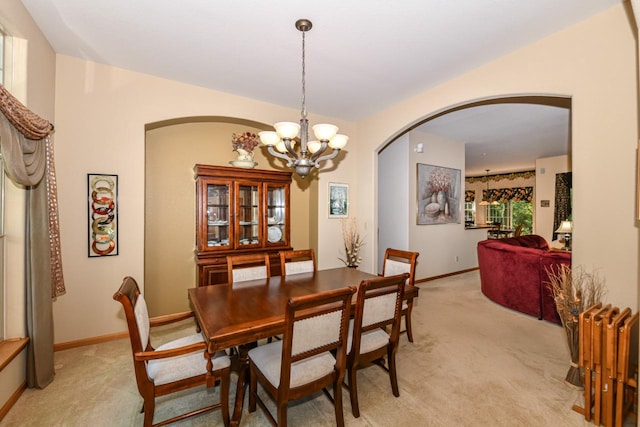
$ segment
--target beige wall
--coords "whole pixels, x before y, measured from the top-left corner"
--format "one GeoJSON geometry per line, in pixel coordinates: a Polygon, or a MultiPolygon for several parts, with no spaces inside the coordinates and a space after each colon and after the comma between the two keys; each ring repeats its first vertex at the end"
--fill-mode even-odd
{"type": "MultiPolygon", "coordinates": [[[[196,286],[195,252],[196,248],[196,199],[193,166],[198,163],[225,166],[229,166],[229,162],[238,156],[231,148],[232,133],[257,132],[263,130],[248,123],[229,123],[220,118],[198,119],[197,123],[187,118],[187,123],[165,126],[148,131],[146,138],[145,187],[145,271],[144,275],[146,300],[152,316],[190,310],[186,296],[188,288],[196,286]]],[[[291,217],[291,243],[294,248],[306,248],[310,246],[308,221],[309,215],[309,191],[303,192],[296,184],[291,187],[291,210],[297,214],[291,217]]],[[[272,169],[266,156],[266,147],[260,145],[254,152],[254,159],[258,164],[257,169],[272,169]]]]}
{"type": "MultiPolygon", "coordinates": [[[[300,113],[297,109],[288,109],[261,102],[65,56],[58,54],[56,80],[56,118],[57,140],[61,143],[56,155],[57,164],[63,255],[68,292],[54,304],[54,323],[57,343],[65,342],[123,331],[126,327],[120,305],[112,300],[112,296],[126,274],[136,277],[144,288],[144,200],[145,125],[161,121],[187,117],[216,116],[251,120],[257,123],[273,123],[284,120],[296,120],[300,113]],[[86,173],[116,173],[119,177],[119,256],[87,258],[86,207],[86,173]]],[[[340,240],[340,227],[326,227],[326,216],[319,215],[319,232],[313,230],[307,221],[315,215],[296,211],[292,227],[309,227],[309,234],[318,233],[318,251],[340,240]]],[[[335,172],[329,171],[320,174],[320,183],[328,182],[335,173],[340,180],[352,180],[352,156],[348,153],[340,161],[340,166],[335,172]]],[[[327,120],[339,126],[344,133],[351,136],[347,151],[357,150],[358,141],[353,124],[339,120],[311,115],[309,119],[312,124],[327,120]]],[[[315,189],[313,180],[295,180],[302,194],[327,191],[321,186],[315,189]]],[[[274,165],[282,165],[281,161],[272,160],[274,165]]],[[[310,245],[316,244],[310,236],[310,245]]],[[[229,147],[228,161],[232,154],[229,147]]],[[[332,169],[332,161],[326,165],[332,169]]]]}
{"type": "MultiPolygon", "coordinates": [[[[357,171],[359,177],[375,177],[377,150],[395,137],[403,129],[452,106],[464,104],[470,101],[515,95],[540,94],[572,97],[572,160],[574,191],[574,240],[573,263],[589,269],[597,269],[607,282],[609,302],[622,306],[637,306],[638,260],[638,232],[635,220],[635,156],[638,132],[636,44],[627,10],[621,4],[561,32],[555,34],[398,104],[359,123],[360,156],[357,171]],[[594,202],[603,197],[616,201],[604,214],[602,209],[594,209],[594,202]],[[618,227],[615,239],[609,229],[612,223],[618,227]],[[602,250],[614,246],[616,250],[602,250]]],[[[375,181],[363,179],[359,181],[358,214],[364,220],[376,224],[375,207],[378,202],[375,181]]],[[[364,246],[365,268],[370,268],[375,256],[375,248],[364,246]]]]}

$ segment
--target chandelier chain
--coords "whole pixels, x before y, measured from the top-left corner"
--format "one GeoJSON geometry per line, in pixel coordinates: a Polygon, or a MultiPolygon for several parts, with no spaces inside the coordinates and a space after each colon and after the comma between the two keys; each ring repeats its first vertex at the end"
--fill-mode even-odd
{"type": "Polygon", "coordinates": [[[307,118],[306,101],[306,95],[305,62],[305,31],[302,31],[302,109],[301,113],[303,118],[307,118]]]}

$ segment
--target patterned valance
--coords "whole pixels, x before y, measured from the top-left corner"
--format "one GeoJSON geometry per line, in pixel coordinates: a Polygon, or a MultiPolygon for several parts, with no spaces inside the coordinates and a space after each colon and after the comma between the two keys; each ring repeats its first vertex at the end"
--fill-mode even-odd
{"type": "Polygon", "coordinates": [[[483,200],[486,200],[490,202],[497,201],[502,203],[506,203],[510,201],[521,202],[533,202],[533,187],[515,187],[513,188],[505,188],[497,189],[483,190],[483,200]]]}
{"type": "Polygon", "coordinates": [[[475,191],[471,190],[466,190],[465,193],[465,201],[466,203],[470,203],[475,201],[475,191]]]}
{"type": "Polygon", "coordinates": [[[473,177],[465,177],[465,182],[471,184],[477,182],[486,183],[488,179],[490,181],[496,181],[507,180],[512,181],[519,178],[526,179],[535,177],[535,170],[531,171],[517,172],[512,173],[502,174],[489,175],[473,177]]]}

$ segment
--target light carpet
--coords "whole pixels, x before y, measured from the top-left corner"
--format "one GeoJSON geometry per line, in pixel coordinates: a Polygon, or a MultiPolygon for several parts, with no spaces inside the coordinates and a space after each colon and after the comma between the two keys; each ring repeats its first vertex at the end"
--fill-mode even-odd
{"type": "MultiPolygon", "coordinates": [[[[565,385],[564,380],[569,364],[569,354],[562,327],[499,306],[481,295],[479,273],[475,271],[422,284],[413,311],[414,344],[402,335],[397,357],[400,397],[392,396],[388,375],[377,366],[369,366],[357,372],[361,418],[353,418],[347,390],[342,390],[346,426],[552,426],[556,427],[592,425],[572,409],[572,405],[582,403],[582,392],[565,385]]],[[[55,353],[56,378],[45,390],[27,389],[2,422],[2,426],[141,426],[143,417],[140,411],[142,401],[137,391],[128,340],[124,339],[55,353]]],[[[288,421],[291,426],[331,426],[335,424],[332,403],[320,392],[317,396],[290,403],[288,421]]],[[[218,398],[219,389],[208,390],[201,388],[158,400],[155,422],[186,408],[195,408],[203,402],[218,398]]],[[[173,425],[178,426],[222,426],[220,411],[215,411],[173,425]]],[[[245,398],[242,426],[263,426],[269,424],[260,409],[250,415],[245,398]]],[[[185,323],[179,328],[165,328],[151,340],[155,345],[194,329],[185,323]]],[[[232,374],[231,405],[234,403],[236,375],[232,374]]]]}

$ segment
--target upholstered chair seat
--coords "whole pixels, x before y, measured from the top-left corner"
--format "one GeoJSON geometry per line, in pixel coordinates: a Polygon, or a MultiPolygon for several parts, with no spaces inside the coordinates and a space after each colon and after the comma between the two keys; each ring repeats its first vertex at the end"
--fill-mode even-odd
{"type": "MultiPolygon", "coordinates": [[[[330,352],[326,352],[315,356],[295,362],[291,364],[290,381],[290,387],[294,388],[314,381],[332,373],[335,367],[336,361],[330,352]]],[[[261,371],[274,388],[278,388],[280,384],[280,377],[282,358],[282,341],[276,341],[270,344],[257,347],[249,351],[250,356],[257,369],[261,371]]]]}
{"type": "MultiPolygon", "coordinates": [[[[153,380],[156,385],[164,384],[207,373],[206,360],[201,352],[197,352],[169,358],[150,360],[147,365],[147,371],[149,378],[153,380]]],[[[201,334],[194,334],[163,344],[155,349],[159,351],[184,347],[196,343],[204,342],[201,334]]],[[[230,367],[231,361],[225,351],[218,351],[212,358],[213,370],[218,370],[230,367]]]]}

